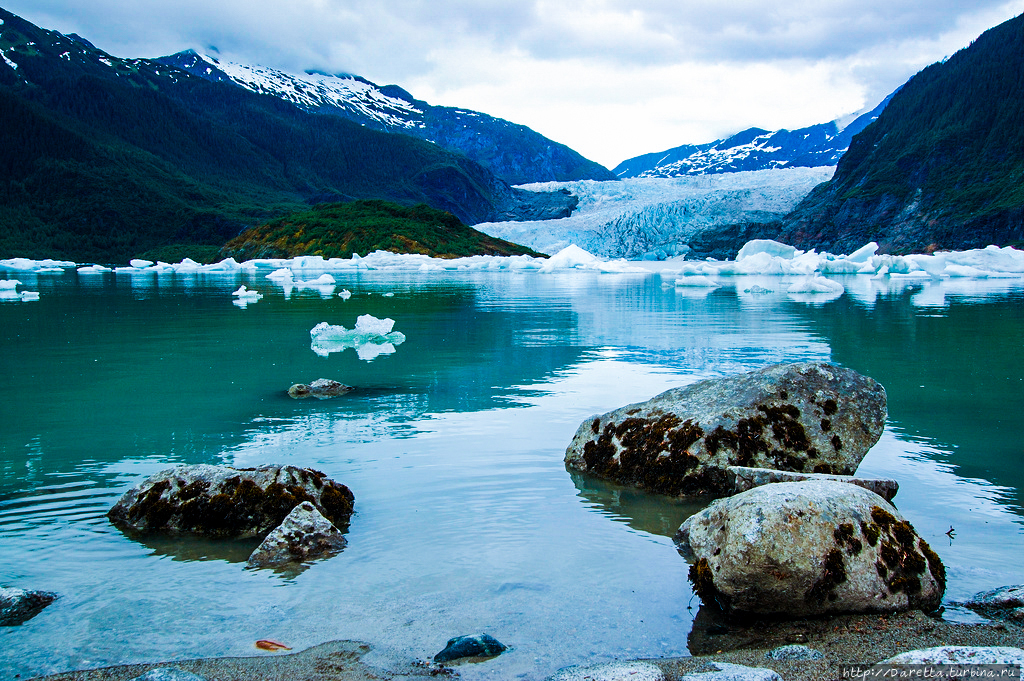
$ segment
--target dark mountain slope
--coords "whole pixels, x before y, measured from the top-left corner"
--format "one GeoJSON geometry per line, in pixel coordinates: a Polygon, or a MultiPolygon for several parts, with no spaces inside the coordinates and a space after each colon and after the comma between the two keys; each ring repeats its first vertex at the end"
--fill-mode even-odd
{"type": "Polygon", "coordinates": [[[315,72],[292,74],[260,66],[230,63],[189,50],[160,58],[156,61],[175,66],[207,80],[234,84],[252,91],[274,95],[307,111],[339,116],[376,130],[402,133],[433,142],[448,150],[463,154],[484,166],[510,184],[587,179],[616,180],[610,171],[566,146],[553,141],[525,126],[466,109],[436,106],[415,98],[402,88],[392,85],[381,87],[361,77],[346,74],[334,75],[315,72]]]}
{"type": "MultiPolygon", "coordinates": [[[[406,205],[423,204],[451,212],[467,223],[514,217],[528,201],[528,194],[511,188],[477,163],[421,140],[370,130],[338,117],[311,115],[276,97],[256,94],[232,85],[208,81],[153,61],[117,59],[81,41],[39,28],[0,9],[0,130],[5,138],[0,153],[0,256],[58,257],[78,260],[121,261],[154,248],[176,244],[221,244],[248,225],[313,203],[361,198],[385,199],[406,205]]],[[[569,198],[559,195],[553,203],[531,211],[546,214],[568,211],[569,198]]]]}
{"type": "Polygon", "coordinates": [[[884,251],[900,253],[936,249],[959,249],[1018,243],[1024,240],[1024,15],[989,30],[945,62],[931,65],[912,78],[893,98],[878,120],[854,138],[831,181],[816,188],[785,220],[778,238],[799,247],[847,251],[874,239],[884,251]]]}

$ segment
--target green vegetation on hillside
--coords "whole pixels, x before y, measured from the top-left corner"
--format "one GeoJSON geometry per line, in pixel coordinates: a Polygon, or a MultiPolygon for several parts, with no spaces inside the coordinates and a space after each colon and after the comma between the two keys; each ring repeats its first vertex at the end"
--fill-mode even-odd
{"type": "Polygon", "coordinates": [[[514,200],[513,191],[480,165],[419,139],[369,130],[337,117],[308,114],[277,98],[198,78],[156,62],[117,58],[0,10],[0,45],[7,59],[0,67],[0,257],[48,257],[106,263],[154,253],[209,251],[257,223],[325,201],[382,199],[405,205],[425,203],[472,223],[492,220],[514,200]]]}
{"type": "Polygon", "coordinates": [[[246,231],[226,244],[222,254],[240,260],[256,258],[320,255],[326,258],[349,258],[354,253],[365,255],[377,249],[399,253],[416,253],[437,257],[450,258],[484,254],[495,255],[541,255],[531,250],[484,234],[465,225],[450,213],[421,204],[410,208],[379,200],[360,200],[349,203],[331,203],[318,205],[309,210],[278,218],[246,231]]]}
{"type": "Polygon", "coordinates": [[[1003,245],[1024,240],[1024,15],[991,29],[944,62],[933,64],[916,75],[896,94],[877,120],[854,138],[831,182],[816,189],[787,219],[781,237],[797,246],[845,249],[874,239],[891,252],[941,248],[972,248],[992,243],[1003,245]]]}

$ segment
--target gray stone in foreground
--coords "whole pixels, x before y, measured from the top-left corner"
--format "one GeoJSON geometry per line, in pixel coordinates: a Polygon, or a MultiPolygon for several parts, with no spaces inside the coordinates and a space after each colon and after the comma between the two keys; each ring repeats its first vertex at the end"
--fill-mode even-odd
{"type": "Polygon", "coordinates": [[[945,571],[940,559],[893,506],[876,494],[858,486],[832,481],[778,482],[713,502],[709,507],[685,520],[674,538],[681,554],[691,562],[690,579],[702,601],[725,611],[802,617],[827,614],[917,609],[932,611],[940,605],[945,586],[945,571]]]}
{"type": "Polygon", "coordinates": [[[566,466],[622,483],[673,496],[725,496],[733,493],[728,467],[737,466],[846,475],[853,474],[866,452],[879,439],[887,415],[885,390],[880,384],[851,370],[821,361],[772,366],[742,375],[704,381],[665,392],[645,402],[632,404],[586,420],[579,428],[565,455],[566,466]]]}
{"type": "Polygon", "coordinates": [[[681,677],[681,681],[783,681],[781,676],[773,670],[765,668],[749,667],[742,665],[718,662],[710,662],[709,665],[717,670],[715,671],[687,674],[681,677]]]}
{"type": "Polygon", "coordinates": [[[433,661],[440,663],[453,661],[458,659],[474,657],[494,657],[507,650],[507,647],[486,633],[482,634],[461,636],[450,639],[445,648],[434,656],[433,661]]]}
{"type": "Polygon", "coordinates": [[[312,503],[307,501],[297,505],[278,527],[274,528],[248,558],[247,565],[254,568],[283,567],[289,565],[332,555],[342,550],[347,545],[343,533],[321,514],[312,503]]]}
{"type": "Polygon", "coordinates": [[[767,484],[781,482],[795,482],[807,480],[829,480],[857,485],[873,492],[884,498],[888,501],[892,501],[898,491],[898,482],[890,479],[877,479],[838,475],[807,473],[801,473],[768,469],[736,466],[730,466],[727,470],[733,478],[733,488],[735,493],[740,493],[767,484]]]}
{"type": "Polygon", "coordinates": [[[890,664],[991,664],[1024,665],[1024,648],[999,646],[985,647],[959,646],[941,646],[905,652],[884,661],[890,664]]]}
{"type": "Polygon", "coordinates": [[[145,673],[130,680],[131,681],[208,681],[206,677],[189,672],[173,667],[162,667],[152,669],[145,673]]]}
{"type": "Polygon", "coordinates": [[[663,681],[665,677],[661,669],[653,663],[634,661],[632,662],[616,662],[587,666],[574,666],[563,668],[550,677],[547,681],[663,681]]]}
{"type": "Polygon", "coordinates": [[[10,588],[0,587],[0,626],[15,626],[20,625],[34,617],[57,598],[58,594],[52,592],[38,591],[33,591],[17,588],[10,588]]]}
{"type": "Polygon", "coordinates": [[[821,652],[800,644],[793,644],[779,647],[767,652],[764,656],[768,659],[802,661],[823,659],[824,655],[821,652]]]}
{"type": "Polygon", "coordinates": [[[285,465],[266,465],[255,468],[240,469],[224,466],[197,464],[174,467],[153,475],[125,493],[108,513],[110,521],[125,532],[141,534],[156,532],[172,534],[195,534],[212,537],[262,537],[282,522],[297,504],[308,500],[339,529],[347,529],[355,498],[347,487],[328,478],[319,471],[285,465]]]}

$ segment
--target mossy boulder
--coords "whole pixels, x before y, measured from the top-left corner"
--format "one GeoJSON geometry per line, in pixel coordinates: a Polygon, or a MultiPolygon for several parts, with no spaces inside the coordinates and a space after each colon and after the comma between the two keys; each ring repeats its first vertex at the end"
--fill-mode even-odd
{"type": "Polygon", "coordinates": [[[341,551],[346,545],[346,540],[342,532],[320,513],[310,501],[304,501],[296,506],[280,524],[270,532],[261,544],[250,556],[247,563],[250,568],[279,568],[299,565],[303,562],[328,557],[341,551]]]}
{"type": "Polygon", "coordinates": [[[242,469],[215,465],[197,464],[180,466],[157,473],[126,492],[107,514],[113,524],[129,534],[165,533],[170,534],[194,534],[217,538],[238,538],[261,537],[280,524],[296,505],[308,501],[340,530],[346,530],[353,510],[354,496],[348,488],[316,470],[284,465],[271,465],[242,469]]]}
{"type": "Polygon", "coordinates": [[[679,551],[691,563],[690,578],[696,593],[706,605],[716,606],[728,613],[749,613],[800,617],[826,614],[919,609],[929,612],[939,608],[945,587],[945,569],[939,557],[887,500],[864,488],[841,482],[815,481],[772,483],[717,501],[685,521],[674,538],[679,551]]]}
{"type": "Polygon", "coordinates": [[[633,404],[584,420],[567,450],[565,460],[567,467],[659,493],[682,497],[725,496],[733,493],[733,477],[727,472],[730,465],[807,473],[852,475],[869,448],[880,438],[887,414],[885,389],[874,380],[849,369],[820,361],[777,365],[737,376],[707,380],[665,392],[645,402],[633,404]]]}

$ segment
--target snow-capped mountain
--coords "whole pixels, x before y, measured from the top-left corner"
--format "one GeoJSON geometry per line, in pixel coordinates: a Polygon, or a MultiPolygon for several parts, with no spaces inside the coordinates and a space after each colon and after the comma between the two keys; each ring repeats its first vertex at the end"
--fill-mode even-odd
{"type": "Polygon", "coordinates": [[[796,168],[664,178],[631,178],[616,182],[583,181],[529,185],[522,188],[545,192],[562,189],[579,197],[579,204],[571,216],[552,220],[476,224],[475,228],[489,235],[531,247],[539,252],[554,254],[571,243],[602,257],[660,259],[686,253],[696,256],[732,257],[749,235],[734,234],[718,244],[720,229],[746,225],[757,226],[781,219],[818,184],[828,180],[834,171],[833,167],[796,168]]]}
{"type": "Polygon", "coordinates": [[[664,151],[639,156],[622,162],[613,171],[619,178],[640,177],[675,177],[781,168],[834,166],[848,148],[853,137],[876,119],[893,95],[891,94],[876,107],[844,126],[835,121],[791,131],[787,130],[769,131],[758,128],[751,128],[730,137],[701,145],[685,145],[664,151]]]}
{"type": "Polygon", "coordinates": [[[232,83],[254,92],[275,96],[290,102],[307,111],[340,116],[372,129],[406,134],[435,143],[444,148],[461,153],[483,165],[510,184],[587,179],[603,180],[616,179],[612,173],[598,164],[524,126],[467,109],[433,106],[416,98],[397,85],[379,86],[361,77],[349,74],[333,75],[315,71],[294,74],[260,66],[235,63],[189,50],[157,60],[172,65],[209,80],[232,83]]]}

